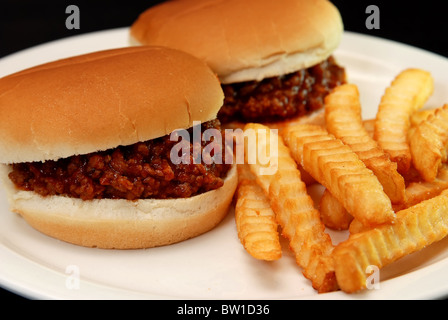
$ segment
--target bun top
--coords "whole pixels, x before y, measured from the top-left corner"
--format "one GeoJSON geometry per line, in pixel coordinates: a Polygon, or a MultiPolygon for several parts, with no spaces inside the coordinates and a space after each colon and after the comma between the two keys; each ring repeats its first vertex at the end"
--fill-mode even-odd
{"type": "Polygon", "coordinates": [[[343,31],[343,25],[339,10],[327,0],[184,0],[181,1],[169,1],[150,8],[141,14],[131,27],[131,38],[139,44],[162,45],[183,50],[205,60],[218,75],[222,83],[230,83],[260,79],[289,73],[312,66],[326,59],[338,47],[343,31]]]}
{"type": "Polygon", "coordinates": [[[152,139],[166,135],[177,129],[191,127],[194,121],[205,122],[216,118],[218,111],[222,105],[224,97],[219,81],[216,76],[204,62],[188,54],[177,50],[160,47],[146,47],[142,46],[101,51],[48,63],[13,74],[0,79],[0,163],[8,163],[53,160],[79,154],[83,154],[152,139]]]}

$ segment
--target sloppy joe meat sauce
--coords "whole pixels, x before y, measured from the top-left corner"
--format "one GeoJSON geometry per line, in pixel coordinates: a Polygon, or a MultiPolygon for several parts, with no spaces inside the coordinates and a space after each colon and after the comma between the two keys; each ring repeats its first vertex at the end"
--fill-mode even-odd
{"type": "Polygon", "coordinates": [[[219,113],[218,117],[222,123],[227,123],[232,121],[253,122],[269,122],[278,121],[293,117],[304,115],[312,111],[322,108],[324,103],[324,97],[335,87],[345,83],[345,70],[336,63],[335,58],[331,56],[321,63],[307,69],[300,70],[290,74],[264,79],[261,81],[253,81],[222,85],[225,96],[224,104],[219,113]]]}
{"type": "MultiPolygon", "coordinates": [[[[203,163],[195,164],[191,158],[188,164],[173,164],[170,159],[171,148],[179,141],[170,141],[170,134],[163,137],[127,146],[122,146],[109,150],[82,155],[78,155],[54,161],[20,163],[12,165],[12,171],[8,176],[19,189],[36,192],[42,196],[53,195],[64,195],[85,200],[106,198],[115,199],[127,199],[131,200],[151,198],[160,199],[189,197],[221,187],[224,179],[231,166],[223,161],[219,164],[215,162],[210,164],[203,163]]],[[[220,124],[218,120],[202,123],[202,131],[211,128],[220,129],[220,124]]],[[[201,149],[210,143],[215,141],[202,142],[201,149]]],[[[190,148],[192,155],[193,145],[191,141],[190,148]]],[[[222,145],[222,155],[224,156],[224,145],[222,145]]]]}

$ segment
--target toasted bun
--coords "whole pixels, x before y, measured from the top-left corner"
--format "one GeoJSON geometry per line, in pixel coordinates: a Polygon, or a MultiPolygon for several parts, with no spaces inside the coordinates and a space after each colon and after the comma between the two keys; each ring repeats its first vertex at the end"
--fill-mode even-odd
{"type": "Polygon", "coordinates": [[[177,50],[159,47],[131,47],[98,52],[52,62],[10,75],[0,79],[0,117],[2,121],[0,128],[0,163],[10,163],[53,160],[79,154],[83,154],[152,139],[168,134],[176,129],[191,127],[194,120],[203,122],[215,119],[224,99],[223,93],[217,77],[204,62],[188,54],[177,50]]]}
{"type": "Polygon", "coordinates": [[[183,50],[205,60],[218,75],[222,83],[232,83],[260,79],[289,73],[312,66],[326,59],[339,44],[343,30],[343,23],[338,9],[327,0],[284,0],[280,1],[264,0],[200,0],[169,1],[151,8],[142,13],[132,26],[130,31],[132,40],[139,44],[162,45],[183,50]]]}
{"type": "Polygon", "coordinates": [[[190,198],[168,199],[155,199],[131,201],[118,199],[106,199],[85,201],[80,199],[61,196],[53,196],[43,197],[34,192],[17,190],[7,176],[10,166],[0,165],[1,174],[12,211],[19,213],[33,228],[47,235],[63,241],[83,246],[110,249],[131,249],[148,248],[176,243],[202,234],[212,229],[227,215],[237,184],[237,172],[235,164],[229,172],[222,187],[190,198]]]}

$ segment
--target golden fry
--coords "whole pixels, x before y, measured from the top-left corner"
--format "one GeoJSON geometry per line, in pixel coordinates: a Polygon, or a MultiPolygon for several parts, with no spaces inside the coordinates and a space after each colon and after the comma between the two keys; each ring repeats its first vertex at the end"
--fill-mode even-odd
{"type": "Polygon", "coordinates": [[[362,223],[355,219],[353,219],[349,226],[349,233],[352,234],[361,233],[359,232],[366,231],[372,229],[372,228],[364,226],[362,223]]]}
{"type": "Polygon", "coordinates": [[[433,181],[436,177],[439,169],[442,163],[447,161],[448,135],[448,103],[446,105],[438,109],[425,120],[421,122],[410,131],[409,136],[409,141],[412,158],[414,166],[421,175],[425,181],[433,181]]]}
{"type": "Polygon", "coordinates": [[[412,114],[422,107],[433,91],[434,87],[433,79],[429,73],[425,71],[417,69],[407,69],[398,75],[387,89],[381,100],[376,117],[374,137],[380,147],[390,155],[391,160],[397,163],[399,172],[403,174],[409,170],[411,163],[411,154],[409,148],[407,137],[408,130],[410,127],[410,118],[412,114]]]}
{"type": "Polygon", "coordinates": [[[269,190],[269,197],[271,200],[273,210],[278,214],[278,220],[283,229],[282,235],[289,239],[291,248],[296,255],[296,260],[298,264],[304,268],[303,272],[305,277],[311,280],[314,288],[320,292],[327,292],[336,290],[337,288],[334,275],[332,259],[330,257],[333,247],[330,236],[325,231],[325,225],[321,222],[319,212],[314,207],[314,203],[307,193],[305,184],[300,182],[300,176],[297,170],[291,170],[285,169],[277,172],[269,190]]]}
{"type": "Polygon", "coordinates": [[[256,181],[246,164],[238,164],[239,182],[236,196],[235,215],[236,226],[239,238],[247,252],[256,259],[271,261],[279,259],[282,254],[278,231],[278,226],[275,218],[275,214],[271,208],[268,200],[263,191],[256,181]]]}
{"type": "Polygon", "coordinates": [[[420,123],[425,120],[432,114],[434,114],[434,113],[436,109],[426,109],[424,110],[420,110],[412,114],[410,119],[411,127],[415,127],[416,126],[420,123]]]}
{"type": "Polygon", "coordinates": [[[367,132],[369,136],[373,139],[374,135],[375,121],[375,119],[369,119],[367,120],[363,120],[363,124],[364,128],[367,132]]]}
{"type": "Polygon", "coordinates": [[[408,208],[421,202],[429,199],[440,194],[444,190],[448,189],[448,165],[444,163],[440,169],[439,169],[437,177],[432,182],[418,181],[410,182],[406,189],[406,201],[404,204],[395,206],[395,211],[397,211],[408,208]]]}
{"type": "Polygon", "coordinates": [[[355,292],[366,288],[369,275],[368,271],[371,266],[375,266],[379,269],[403,257],[419,250],[430,244],[440,240],[448,234],[448,197],[445,193],[429,200],[427,200],[405,210],[398,212],[394,223],[388,224],[350,236],[348,240],[339,244],[333,252],[335,261],[336,277],[339,285],[342,290],[349,293],[355,292]]]}
{"type": "MultiPolygon", "coordinates": [[[[399,204],[393,206],[394,211],[397,212],[411,207],[421,202],[432,198],[439,195],[443,191],[448,189],[448,165],[444,164],[440,169],[437,177],[434,181],[430,182],[420,181],[413,181],[409,183],[407,187],[405,192],[406,196],[406,202],[399,204]]],[[[358,220],[354,220],[350,223],[349,230],[350,233],[358,233],[370,229],[365,227],[358,220]]]]}
{"type": "Polygon", "coordinates": [[[290,126],[282,132],[282,136],[286,144],[290,150],[292,155],[296,162],[303,167],[303,147],[306,143],[315,141],[332,140],[325,128],[318,125],[307,124],[303,125],[290,126]]]}
{"type": "MultiPolygon", "coordinates": [[[[319,213],[314,207],[314,202],[308,194],[306,186],[302,180],[296,163],[281,138],[265,126],[257,124],[247,124],[245,128],[245,134],[250,135],[247,131],[251,130],[256,134],[257,148],[264,150],[271,150],[269,162],[278,166],[276,172],[271,175],[263,175],[261,169],[266,168],[258,161],[248,162],[252,173],[256,175],[258,181],[268,198],[277,220],[282,229],[282,235],[289,240],[290,247],[295,255],[297,264],[302,267],[304,276],[310,280],[314,288],[320,292],[332,291],[337,289],[331,255],[333,248],[330,236],[325,231],[325,227],[320,220],[319,213]],[[278,151],[274,152],[269,145],[273,143],[273,137],[277,140],[278,151]]],[[[255,148],[247,148],[245,154],[247,160],[253,156],[248,152],[255,152],[255,148]]]]}
{"type": "Polygon", "coordinates": [[[364,164],[352,150],[340,140],[329,134],[322,127],[309,125],[301,125],[286,129],[284,133],[285,141],[289,147],[296,161],[301,161],[305,170],[309,172],[315,179],[329,190],[341,203],[352,216],[367,226],[373,226],[388,222],[394,219],[395,215],[392,209],[391,201],[384,192],[382,186],[375,175],[364,164]]]}
{"type": "Polygon", "coordinates": [[[320,200],[319,208],[321,219],[325,226],[331,229],[338,230],[346,230],[348,229],[353,218],[335,197],[326,189],[323,194],[320,200]]]}
{"type": "Polygon", "coordinates": [[[346,84],[335,88],[325,99],[325,109],[326,127],[328,131],[352,149],[370,170],[375,174],[382,185],[385,193],[387,194],[393,203],[402,203],[405,199],[405,183],[404,178],[397,172],[397,164],[391,161],[388,155],[379,147],[377,142],[370,137],[363,123],[358,88],[352,84],[346,84]]]}
{"type": "MultiPolygon", "coordinates": [[[[431,73],[418,69],[406,69],[395,77],[381,99],[376,118],[371,120],[362,120],[358,88],[352,84],[337,86],[325,99],[325,107],[311,116],[278,123],[246,124],[238,137],[239,150],[244,147],[244,164],[238,165],[239,183],[236,195],[235,218],[238,236],[246,251],[256,259],[271,261],[281,258],[280,234],[286,238],[298,264],[315,289],[320,293],[341,289],[349,294],[368,287],[372,270],[379,269],[448,235],[448,104],[438,109],[420,110],[435,89],[431,73]],[[318,211],[307,190],[307,184],[319,183],[326,188],[320,199],[318,211]],[[349,230],[349,238],[334,247],[325,227],[337,230],[349,230]]],[[[243,128],[241,123],[235,128],[243,128]]]]}

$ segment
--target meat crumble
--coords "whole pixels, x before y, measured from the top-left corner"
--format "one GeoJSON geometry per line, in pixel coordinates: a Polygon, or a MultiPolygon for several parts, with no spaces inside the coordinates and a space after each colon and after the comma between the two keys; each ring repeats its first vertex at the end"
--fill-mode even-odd
{"type": "MultiPolygon", "coordinates": [[[[35,191],[42,196],[53,195],[64,195],[85,200],[106,198],[135,200],[152,198],[156,199],[177,198],[186,198],[221,187],[224,179],[231,165],[216,161],[209,164],[203,162],[196,164],[192,161],[193,149],[193,140],[190,144],[190,157],[191,161],[187,164],[173,164],[170,159],[170,151],[179,141],[170,141],[170,134],[163,137],[127,146],[121,146],[113,149],[82,155],[78,155],[54,161],[20,163],[12,165],[12,171],[8,176],[20,190],[35,191]]],[[[221,130],[219,120],[214,120],[201,124],[201,132],[212,128],[221,130]]],[[[201,144],[201,150],[210,143],[217,143],[212,140],[201,144]]],[[[224,158],[224,144],[221,151],[224,158]]],[[[192,127],[189,131],[191,137],[192,127]]]]}
{"type": "Polygon", "coordinates": [[[222,123],[227,123],[232,121],[253,122],[267,122],[278,121],[293,117],[304,115],[312,111],[322,108],[324,103],[324,97],[335,87],[345,83],[345,70],[336,63],[334,57],[330,57],[318,65],[289,74],[265,79],[261,81],[253,81],[231,84],[222,85],[225,96],[224,104],[219,113],[218,117],[222,123]]]}

